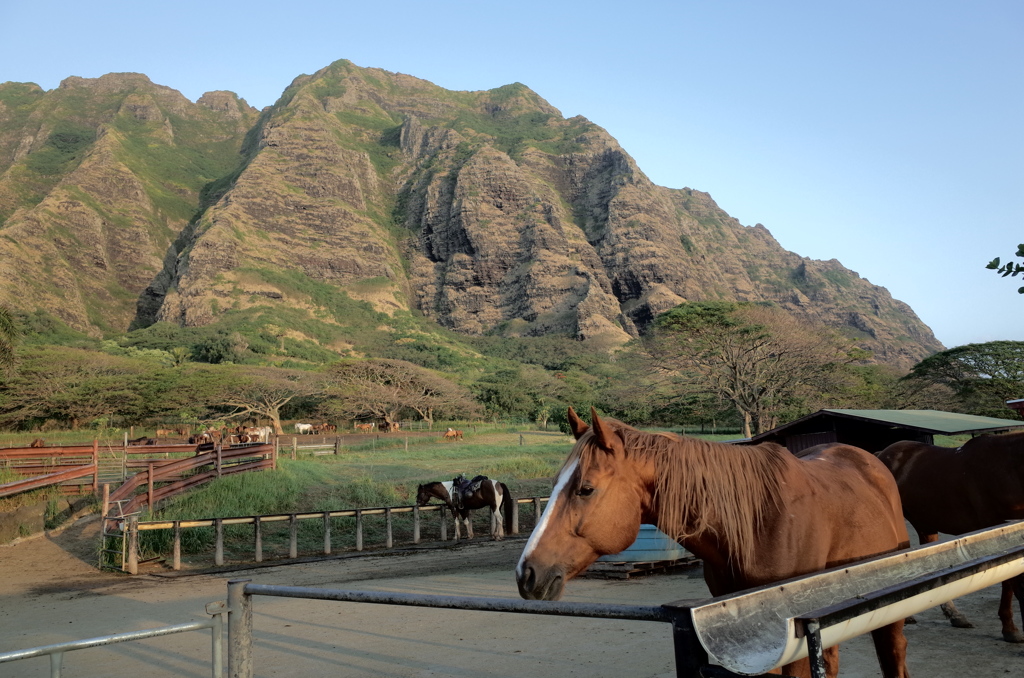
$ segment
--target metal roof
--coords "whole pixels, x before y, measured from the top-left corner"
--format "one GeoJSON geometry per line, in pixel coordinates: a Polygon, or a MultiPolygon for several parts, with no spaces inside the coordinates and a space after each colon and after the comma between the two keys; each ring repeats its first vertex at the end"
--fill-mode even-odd
{"type": "Polygon", "coordinates": [[[874,410],[828,409],[819,411],[849,418],[881,423],[885,423],[932,433],[937,433],[949,435],[1011,429],[1024,427],[1024,421],[995,418],[932,410],[874,410]]]}

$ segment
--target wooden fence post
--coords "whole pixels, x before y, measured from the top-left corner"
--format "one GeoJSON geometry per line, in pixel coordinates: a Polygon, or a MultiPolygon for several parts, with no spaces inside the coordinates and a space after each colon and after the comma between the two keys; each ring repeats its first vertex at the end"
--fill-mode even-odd
{"type": "Polygon", "coordinates": [[[447,541],[447,530],[446,511],[442,508],[438,510],[440,518],[440,532],[442,541],[447,541]]]}
{"type": "Polygon", "coordinates": [[[221,443],[217,443],[215,447],[216,457],[215,461],[216,475],[217,479],[221,477],[222,453],[222,447],[221,443]]]}
{"type": "Polygon", "coordinates": [[[109,504],[110,488],[109,483],[104,483],[103,487],[102,504],[102,511],[101,515],[104,519],[107,517],[109,510],[109,504]]]}
{"type": "Polygon", "coordinates": [[[330,515],[329,511],[325,511],[323,516],[324,526],[324,554],[328,556],[331,552],[331,532],[330,515]]]}
{"type": "Polygon", "coordinates": [[[148,464],[148,480],[147,499],[150,512],[152,513],[154,509],[153,502],[154,504],[154,465],[152,462],[148,464]]]}
{"type": "Polygon", "coordinates": [[[131,515],[125,525],[127,532],[128,543],[127,566],[128,573],[134,575],[138,573],[139,552],[138,537],[138,515],[131,515]]]}
{"type": "Polygon", "coordinates": [[[413,510],[413,544],[419,544],[420,542],[421,517],[419,507],[418,505],[414,505],[413,510]]]}
{"type": "Polygon", "coordinates": [[[279,453],[280,441],[279,437],[275,437],[274,445],[274,449],[272,453],[272,470],[277,470],[277,461],[279,453]]]}
{"type": "Polygon", "coordinates": [[[262,544],[262,528],[260,515],[254,518],[254,558],[256,563],[260,563],[263,559],[262,544]]]}
{"type": "Polygon", "coordinates": [[[224,564],[223,541],[223,523],[221,518],[215,518],[215,565],[220,566],[224,564]]]}
{"type": "Polygon", "coordinates": [[[519,502],[513,499],[512,506],[512,523],[511,528],[512,534],[519,534],[519,502]]]}
{"type": "Polygon", "coordinates": [[[98,440],[94,438],[93,442],[92,461],[94,473],[93,474],[93,493],[94,497],[98,493],[99,477],[98,454],[98,440]]]}
{"type": "Polygon", "coordinates": [[[335,443],[334,446],[334,455],[339,455],[340,451],[340,437],[336,437],[335,443]]]}
{"type": "Polygon", "coordinates": [[[181,570],[181,530],[180,521],[174,521],[173,546],[173,552],[172,569],[176,571],[181,570]]]}
{"type": "Polygon", "coordinates": [[[393,545],[393,529],[392,511],[390,507],[385,507],[386,533],[386,540],[385,545],[389,550],[393,545]]]}
{"type": "Polygon", "coordinates": [[[298,523],[296,514],[291,514],[290,519],[290,534],[289,557],[293,559],[297,557],[297,527],[298,523]]]}
{"type": "Polygon", "coordinates": [[[292,446],[291,459],[296,461],[297,455],[297,437],[293,436],[292,442],[292,446]]]}
{"type": "Polygon", "coordinates": [[[356,543],[356,551],[363,551],[363,518],[361,509],[356,509],[355,513],[356,525],[356,533],[355,537],[356,543]]]}
{"type": "Polygon", "coordinates": [[[533,497],[534,511],[534,525],[538,525],[541,517],[540,498],[538,497],[533,497]]]}

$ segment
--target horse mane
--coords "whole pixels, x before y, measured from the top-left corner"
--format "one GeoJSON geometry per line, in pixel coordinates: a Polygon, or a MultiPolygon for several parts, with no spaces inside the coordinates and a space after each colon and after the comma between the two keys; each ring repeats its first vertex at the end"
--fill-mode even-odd
{"type": "MultiPolygon", "coordinates": [[[[615,420],[601,419],[610,424],[623,439],[626,457],[655,465],[656,477],[653,499],[659,508],[657,527],[677,541],[710,532],[729,548],[728,559],[748,569],[753,564],[757,535],[770,508],[777,506],[783,472],[789,452],[778,444],[769,443],[753,446],[742,446],[706,441],[668,433],[649,433],[640,431],[615,420]]],[[[585,469],[593,459],[597,445],[577,445],[580,468],[585,469]]]]}

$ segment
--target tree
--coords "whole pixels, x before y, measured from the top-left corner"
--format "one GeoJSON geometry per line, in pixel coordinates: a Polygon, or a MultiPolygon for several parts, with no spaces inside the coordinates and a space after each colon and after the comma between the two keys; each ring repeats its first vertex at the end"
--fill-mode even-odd
{"type": "Polygon", "coordinates": [[[399,421],[403,410],[415,411],[431,427],[436,416],[461,417],[478,416],[479,408],[468,390],[434,372],[403,360],[377,359],[344,361],[330,365],[324,373],[325,393],[326,399],[320,408],[329,416],[350,419],[372,418],[381,419],[388,424],[399,421]]]}
{"type": "Polygon", "coordinates": [[[0,373],[9,373],[13,368],[16,361],[15,346],[22,333],[20,328],[11,311],[7,307],[0,305],[0,373]]]}
{"type": "MultiPolygon", "coordinates": [[[[1002,265],[998,256],[986,265],[986,268],[995,270],[1004,277],[1011,276],[1015,277],[1019,274],[1024,274],[1024,265],[1012,261],[1002,265]]],[[[1018,245],[1018,249],[1015,255],[1017,257],[1024,258],[1024,243],[1018,245]]],[[[1018,293],[1024,294],[1024,286],[1018,288],[1018,293]]]]}
{"type": "Polygon", "coordinates": [[[140,419],[147,407],[139,386],[150,373],[162,369],[148,361],[65,347],[38,347],[25,350],[21,369],[4,389],[4,403],[0,421],[22,424],[33,422],[41,424],[47,421],[60,422],[74,429],[99,417],[119,416],[130,419],[140,419]]]}
{"type": "Polygon", "coordinates": [[[728,302],[701,302],[681,305],[657,317],[654,332],[645,339],[643,346],[657,371],[673,380],[682,395],[710,394],[731,405],[742,420],[745,436],[773,429],[785,413],[799,413],[808,395],[828,389],[829,379],[841,365],[852,360],[849,342],[827,328],[800,323],[781,309],[762,305],[728,302]]]}
{"type": "Polygon", "coordinates": [[[270,367],[221,368],[230,379],[222,379],[222,384],[215,402],[232,410],[224,414],[224,418],[241,418],[251,414],[269,419],[277,435],[282,434],[281,411],[287,405],[300,398],[322,395],[323,385],[317,374],[299,370],[288,370],[270,367]]]}
{"type": "Polygon", "coordinates": [[[933,355],[914,366],[905,380],[944,385],[952,389],[959,403],[960,409],[967,413],[985,416],[1008,418],[1013,414],[1005,405],[1006,401],[1024,397],[1024,342],[1007,340],[959,346],[933,355]]]}

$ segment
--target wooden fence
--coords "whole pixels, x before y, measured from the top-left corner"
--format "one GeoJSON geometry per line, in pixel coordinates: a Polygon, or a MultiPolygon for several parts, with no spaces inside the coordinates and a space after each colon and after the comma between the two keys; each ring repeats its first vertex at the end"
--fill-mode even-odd
{"type": "Polygon", "coordinates": [[[91,445],[9,448],[0,449],[0,465],[16,474],[30,477],[0,485],[0,498],[53,485],[63,485],[81,493],[82,487],[88,487],[91,492],[96,493],[99,485],[98,464],[99,449],[98,442],[94,440],[91,445]],[[91,477],[90,481],[82,480],[91,477]]]}
{"type": "MultiPolygon", "coordinates": [[[[162,459],[154,458],[131,462],[133,467],[141,467],[145,469],[135,474],[108,496],[104,498],[104,516],[108,513],[106,504],[120,502],[120,514],[125,515],[137,512],[146,506],[154,507],[158,502],[221,476],[253,470],[276,469],[276,459],[275,446],[268,444],[242,445],[225,449],[218,444],[211,451],[180,459],[162,459]],[[135,494],[144,485],[147,492],[135,494]],[[210,470],[200,471],[208,466],[210,470]]],[[[161,451],[161,446],[147,446],[150,452],[157,453],[161,451]]]]}
{"type": "MultiPolygon", "coordinates": [[[[268,523],[289,522],[289,558],[298,558],[298,522],[305,520],[319,520],[323,526],[323,555],[331,555],[332,549],[331,518],[352,518],[355,522],[355,551],[364,551],[364,518],[370,516],[383,516],[385,523],[385,535],[384,548],[393,548],[395,544],[392,519],[395,515],[412,513],[413,519],[412,544],[419,544],[421,540],[421,514],[431,512],[439,512],[441,541],[447,541],[447,507],[438,503],[425,506],[407,506],[381,507],[313,512],[173,521],[138,521],[137,516],[129,516],[126,520],[127,553],[124,569],[131,574],[137,574],[139,559],[139,532],[155,530],[173,530],[172,569],[181,569],[181,537],[183,529],[213,527],[215,531],[214,564],[218,566],[224,565],[224,527],[232,525],[253,525],[253,561],[260,564],[264,559],[262,526],[268,523]]],[[[533,523],[537,522],[541,514],[541,503],[548,501],[547,497],[517,498],[513,504],[512,522],[510,534],[519,534],[519,504],[532,505],[533,523]]]]}

